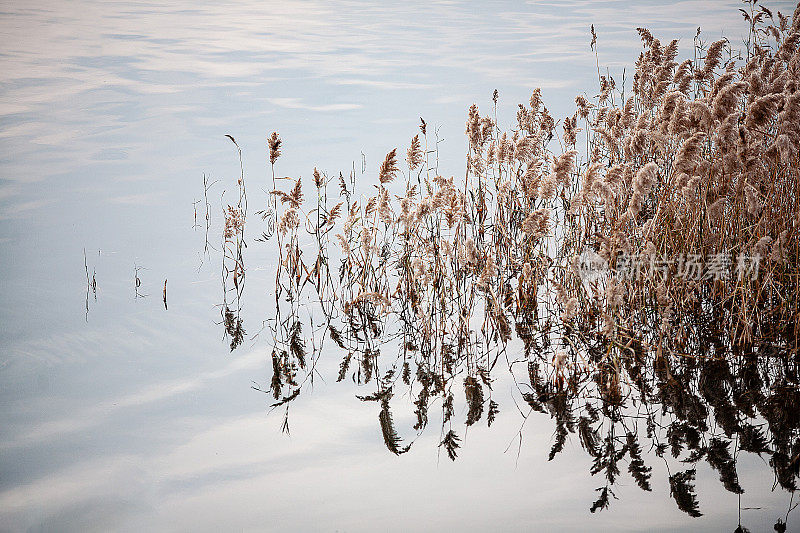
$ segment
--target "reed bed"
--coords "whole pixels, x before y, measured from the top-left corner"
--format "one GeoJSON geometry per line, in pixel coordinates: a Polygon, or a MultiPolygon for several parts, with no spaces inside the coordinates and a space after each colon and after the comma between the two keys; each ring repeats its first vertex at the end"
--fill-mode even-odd
{"type": "MultiPolygon", "coordinates": [[[[651,467],[644,462],[648,450],[667,468],[671,495],[679,508],[694,517],[701,514],[693,483],[697,464],[707,462],[727,490],[741,495],[735,460],[742,451],[760,454],[774,471],[776,485],[794,494],[800,474],[800,285],[797,280],[800,251],[800,7],[791,18],[750,1],[742,11],[750,37],[739,53],[725,40],[706,43],[697,32],[691,57],[680,61],[677,39],[666,43],[640,27],[642,46],[631,83],[598,73],[599,93],[577,95],[575,112],[559,122],[550,114],[538,89],[517,109],[515,126],[505,132],[495,120],[499,94],[494,92],[490,114],[470,106],[465,128],[468,144],[463,178],[439,175],[437,145],[424,120],[405,151],[388,152],[367,194],[357,194],[356,171],[330,176],[314,168],[312,183],[274,176],[282,142],[276,132],[268,138],[273,189],[262,216],[269,227],[260,240],[277,240],[275,314],[268,322],[272,340],[272,382],[264,389],[284,411],[287,432],[289,405],[313,379],[324,347],[332,344],[342,355],[337,378],[371,387],[359,400],[376,403],[384,442],[391,453],[403,454],[428,424],[431,407],[441,422],[441,448],[454,461],[462,444],[460,425],[492,424],[500,409],[491,386],[499,369],[512,372],[525,417],[540,411],[555,420],[552,460],[572,435],[593,459],[592,474],[603,478],[592,512],[609,507],[623,466],[642,490],[650,490],[651,467]],[[413,397],[415,425],[398,430],[392,416],[392,397],[403,391],[413,397]],[[461,403],[467,419],[455,420],[461,403]]],[[[238,300],[244,276],[242,249],[246,201],[242,174],[239,206],[226,212],[224,278],[232,279],[238,300]]],[[[244,334],[239,314],[225,305],[225,324],[235,349],[244,334]]],[[[592,49],[597,50],[597,36],[592,26],[592,49]]]]}

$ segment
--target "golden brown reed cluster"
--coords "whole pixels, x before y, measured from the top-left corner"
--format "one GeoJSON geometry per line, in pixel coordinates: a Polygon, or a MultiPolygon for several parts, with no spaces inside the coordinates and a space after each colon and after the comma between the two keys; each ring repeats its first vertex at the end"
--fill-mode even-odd
{"type": "MultiPolygon", "coordinates": [[[[312,375],[327,338],[344,352],[338,378],[374,384],[375,393],[359,398],[380,404],[379,421],[386,445],[394,454],[406,452],[390,414],[390,401],[403,382],[410,389],[419,433],[427,426],[430,406],[439,406],[443,447],[453,460],[460,445],[454,418],[456,398],[464,398],[469,427],[485,416],[490,426],[500,410],[491,389],[498,362],[513,373],[522,366],[529,382],[516,390],[529,409],[549,413],[557,424],[551,460],[574,432],[606,480],[591,511],[608,507],[622,460],[641,489],[649,490],[650,467],[645,466],[637,434],[642,431],[665,463],[669,454],[692,465],[705,458],[728,490],[741,493],[734,466],[738,450],[768,454],[779,485],[793,492],[800,472],[800,284],[798,278],[800,247],[800,8],[791,19],[751,2],[743,12],[750,31],[746,49],[737,55],[725,39],[706,44],[697,33],[693,57],[678,63],[678,40],[665,45],[645,29],[638,29],[643,43],[630,89],[598,71],[599,94],[577,96],[575,113],[559,124],[544,105],[540,89],[517,109],[515,126],[506,132],[474,105],[468,110],[466,169],[463,179],[441,176],[431,161],[426,122],[412,139],[402,173],[393,149],[380,166],[373,194],[356,198],[355,169],[348,179],[339,173],[339,198],[328,202],[328,176],[314,169],[315,205],[304,206],[300,178],[290,192],[273,191],[284,207],[278,226],[279,267],[276,276],[276,317],[269,323],[274,340],[272,394],[286,408],[312,375]],[[311,294],[320,314],[310,319],[301,307],[311,294]],[[301,248],[310,237],[317,255],[311,262],[301,248]],[[594,269],[581,266],[588,256],[594,269]],[[307,321],[310,335],[300,336],[307,321]]],[[[691,469],[670,474],[670,491],[680,509],[699,516],[691,469]]],[[[281,142],[274,132],[269,144],[273,169],[281,142]]],[[[592,27],[592,49],[597,53],[597,36],[592,27]]]]}

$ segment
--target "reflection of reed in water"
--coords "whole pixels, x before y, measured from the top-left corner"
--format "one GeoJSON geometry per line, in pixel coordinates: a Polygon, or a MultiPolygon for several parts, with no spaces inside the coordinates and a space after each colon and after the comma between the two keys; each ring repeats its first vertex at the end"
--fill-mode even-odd
{"type": "Polygon", "coordinates": [[[328,202],[328,176],[315,170],[316,202],[304,202],[300,178],[272,194],[279,256],[274,317],[268,321],[273,338],[271,396],[287,409],[306,383],[313,383],[316,360],[328,338],[344,352],[338,378],[373,384],[375,391],[358,398],[379,404],[379,422],[387,448],[396,455],[407,451],[391,416],[391,400],[403,385],[413,394],[417,433],[427,427],[429,407],[441,406],[441,447],[455,460],[460,444],[454,414],[458,398],[465,402],[467,427],[486,419],[490,425],[500,410],[492,389],[498,361],[516,375],[523,368],[529,382],[516,388],[529,410],[550,414],[557,428],[549,459],[556,457],[572,433],[594,461],[590,472],[605,478],[591,511],[607,508],[623,467],[643,490],[650,490],[651,470],[644,453],[652,449],[669,473],[670,491],[679,508],[693,516],[701,515],[694,489],[695,464],[707,461],[728,491],[741,494],[735,463],[742,450],[767,457],[779,486],[794,493],[800,467],[800,391],[798,387],[798,312],[800,91],[798,86],[800,11],[791,19],[749,4],[750,37],[740,61],[725,40],[707,44],[697,34],[693,58],[677,63],[677,39],[665,46],[647,30],[639,29],[643,44],[631,89],[598,71],[599,95],[576,97],[576,112],[562,122],[561,133],[536,89],[527,105],[519,105],[513,129],[502,131],[495,116],[482,116],[473,104],[465,129],[469,143],[464,181],[438,175],[437,141],[430,149],[426,122],[413,138],[401,173],[396,149],[388,153],[368,194],[358,198],[354,170],[349,183],[339,174],[340,199],[328,202]],[[581,259],[587,252],[605,270],[587,282],[581,259]],[[632,274],[625,262],[635,257],[646,266],[632,274]],[[314,261],[308,261],[300,249],[310,242],[314,261]],[[759,258],[758,269],[743,267],[742,260],[759,258]],[[329,233],[335,232],[338,248],[329,249],[329,233]],[[332,275],[329,267],[332,257],[340,262],[332,275]],[[334,225],[340,210],[345,222],[334,225]]]}
{"type": "MultiPolygon", "coordinates": [[[[95,302],[97,301],[97,293],[96,270],[94,267],[90,276],[88,268],[88,262],[85,247],[83,250],[86,281],[85,310],[85,319],[88,323],[89,306],[90,298],[90,292],[93,297],[95,302]]],[[[100,254],[100,250],[98,250],[98,257],[100,254]]]]}
{"type": "Polygon", "coordinates": [[[139,275],[140,271],[145,270],[145,267],[140,266],[135,263],[134,266],[134,285],[135,293],[134,295],[135,299],[144,298],[148,296],[148,294],[141,292],[142,281],[139,275]]]}

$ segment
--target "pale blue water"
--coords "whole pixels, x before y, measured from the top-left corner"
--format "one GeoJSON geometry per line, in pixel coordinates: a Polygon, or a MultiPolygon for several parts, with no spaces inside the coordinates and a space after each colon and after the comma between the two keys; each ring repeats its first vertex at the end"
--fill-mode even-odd
{"type": "MultiPolygon", "coordinates": [[[[634,27],[646,25],[664,39],[681,35],[685,54],[698,24],[711,40],[725,34],[738,43],[743,33],[737,2],[564,2],[429,2],[394,4],[351,2],[2,2],[0,9],[0,292],[0,531],[418,530],[734,530],[738,505],[708,468],[698,470],[698,492],[705,517],[693,520],[676,509],[668,494],[665,472],[656,468],[653,493],[643,493],[631,483],[620,488],[610,510],[593,516],[587,510],[601,481],[588,477],[589,460],[574,441],[554,462],[546,462],[553,429],[546,417],[528,422],[519,458],[512,444],[522,419],[508,403],[492,429],[473,428],[456,463],[438,457],[436,427],[421,436],[409,454],[395,458],[382,445],[375,408],[355,400],[353,386],[320,382],[293,406],[290,437],[280,434],[281,413],[267,416],[268,399],[249,386],[269,379],[267,342],[254,334],[270,303],[271,251],[267,245],[250,247],[245,318],[249,336],[241,348],[229,354],[219,326],[219,253],[203,258],[203,231],[193,229],[193,201],[202,198],[202,173],[220,180],[210,192],[217,240],[222,191],[232,196],[239,164],[228,133],[242,146],[252,210],[263,204],[267,185],[266,135],[277,129],[284,141],[280,175],[309,177],[314,166],[334,173],[366,160],[367,178],[392,147],[404,151],[422,116],[442,136],[440,169],[445,174],[463,171],[465,110],[474,102],[488,110],[494,88],[500,91],[500,116],[507,126],[537,85],[556,116],[564,116],[578,92],[594,90],[595,60],[589,48],[589,24],[598,28],[600,59],[619,80],[623,65],[630,76],[640,46],[634,27]],[[98,293],[85,319],[84,247],[90,272],[96,270],[98,293]],[[146,298],[134,299],[134,265],[145,267],[139,273],[146,298]],[[164,311],[160,289],[168,278],[169,311],[164,311]]],[[[739,463],[744,495],[745,523],[754,531],[767,531],[786,508],[789,495],[770,492],[772,475],[752,457],[739,463]]],[[[408,415],[397,413],[398,424],[410,427],[408,415]]],[[[791,13],[792,4],[773,6],[791,13]]]]}

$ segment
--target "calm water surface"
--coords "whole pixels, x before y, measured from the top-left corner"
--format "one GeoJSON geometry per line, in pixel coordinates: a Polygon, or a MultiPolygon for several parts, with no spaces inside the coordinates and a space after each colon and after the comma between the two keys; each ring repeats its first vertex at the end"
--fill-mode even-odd
{"type": "MultiPolygon", "coordinates": [[[[333,172],[365,164],[367,180],[390,148],[405,150],[421,116],[439,131],[442,174],[463,171],[465,110],[474,102],[488,110],[494,88],[500,91],[500,124],[510,125],[517,106],[538,86],[556,117],[570,111],[575,93],[594,90],[595,60],[589,48],[589,24],[598,28],[600,59],[619,78],[625,65],[629,77],[639,49],[635,26],[647,26],[664,39],[680,36],[686,54],[698,24],[711,40],[723,35],[738,43],[743,35],[737,2],[477,2],[364,3],[360,2],[0,2],[0,256],[2,260],[0,323],[0,531],[272,530],[331,531],[488,530],[734,530],[739,498],[725,491],[709,467],[699,468],[697,486],[704,517],[691,520],[669,498],[665,472],[655,464],[652,493],[643,493],[630,481],[622,483],[610,510],[594,516],[587,511],[601,482],[588,476],[590,460],[573,441],[555,461],[546,462],[554,427],[545,415],[527,422],[521,449],[515,439],[522,420],[508,399],[492,429],[472,427],[455,464],[438,454],[436,427],[421,435],[410,453],[396,458],[382,444],[375,406],[356,401],[352,385],[334,383],[337,360],[332,357],[310,394],[304,394],[292,408],[290,437],[280,433],[281,413],[268,414],[269,399],[249,387],[270,380],[269,342],[256,334],[272,300],[273,250],[267,245],[251,246],[244,313],[248,335],[242,347],[230,354],[219,326],[220,254],[203,255],[204,233],[194,227],[194,201],[203,198],[202,174],[211,176],[212,244],[219,241],[221,203],[234,195],[239,161],[226,133],[241,144],[252,210],[266,199],[267,183],[266,135],[277,129],[285,141],[279,174],[309,177],[314,166],[333,172]],[[84,248],[89,272],[96,272],[97,292],[85,310],[84,248]],[[168,279],[169,311],[163,309],[163,280],[168,279]],[[135,298],[136,267],[144,296],[135,298]]],[[[773,478],[758,457],[744,457],[738,466],[742,487],[743,522],[754,531],[769,530],[788,505],[788,494],[771,491],[773,478]]],[[[396,412],[398,426],[411,428],[411,411],[396,412]]],[[[510,395],[511,382],[500,382],[498,395],[510,395]]],[[[791,3],[773,6],[791,13],[791,3]]]]}

